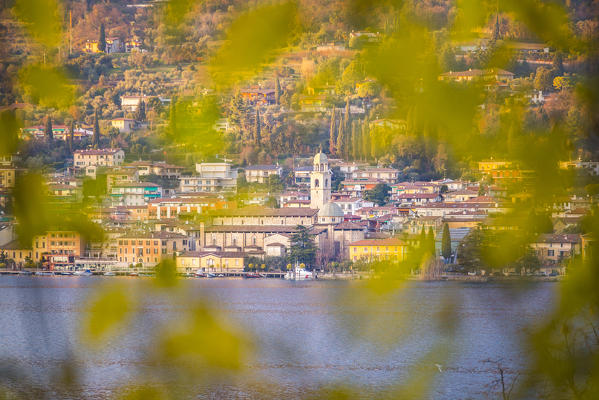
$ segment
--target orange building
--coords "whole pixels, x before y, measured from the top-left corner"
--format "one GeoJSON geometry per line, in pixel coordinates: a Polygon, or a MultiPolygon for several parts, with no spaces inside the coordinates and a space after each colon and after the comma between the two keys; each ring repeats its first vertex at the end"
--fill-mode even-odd
{"type": "Polygon", "coordinates": [[[142,233],[130,234],[118,238],[117,253],[118,262],[124,265],[135,264],[139,263],[151,266],[155,265],[166,258],[172,258],[179,253],[188,250],[188,240],[186,236],[174,233],[166,232],[152,232],[146,234],[142,233]]]}
{"type": "Polygon", "coordinates": [[[85,241],[78,232],[72,231],[49,231],[44,235],[36,236],[33,240],[33,261],[43,261],[48,260],[51,255],[64,255],[78,257],[83,256],[85,249],[85,241]]]}

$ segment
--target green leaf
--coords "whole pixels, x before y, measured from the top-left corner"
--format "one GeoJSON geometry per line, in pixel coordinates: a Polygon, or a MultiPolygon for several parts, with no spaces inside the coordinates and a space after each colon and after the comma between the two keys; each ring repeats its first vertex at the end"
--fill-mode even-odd
{"type": "Polygon", "coordinates": [[[277,50],[285,46],[297,25],[297,8],[295,2],[287,2],[279,4],[264,6],[248,12],[237,18],[230,27],[227,34],[226,41],[221,47],[212,61],[212,68],[213,76],[217,84],[227,86],[242,78],[249,76],[264,63],[272,59],[277,50]]]}
{"type": "Polygon", "coordinates": [[[16,15],[24,24],[26,29],[32,38],[46,47],[55,47],[60,44],[62,32],[59,4],[57,0],[16,0],[14,9],[16,15]]]}

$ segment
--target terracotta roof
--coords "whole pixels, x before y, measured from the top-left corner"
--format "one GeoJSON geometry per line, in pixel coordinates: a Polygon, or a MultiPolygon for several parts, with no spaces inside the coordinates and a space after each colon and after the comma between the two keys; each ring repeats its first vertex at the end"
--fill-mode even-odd
{"type": "Polygon", "coordinates": [[[177,257],[185,258],[190,257],[188,258],[195,257],[203,257],[211,255],[222,258],[241,258],[245,257],[245,252],[238,252],[216,251],[195,251],[193,252],[185,252],[177,257]]]}
{"type": "Polygon", "coordinates": [[[280,166],[276,165],[253,165],[245,168],[246,172],[248,170],[276,170],[281,168],[280,166]]]}
{"type": "Polygon", "coordinates": [[[580,243],[580,234],[543,234],[538,238],[537,243],[580,243]]]}
{"type": "Polygon", "coordinates": [[[395,238],[387,238],[385,239],[366,239],[351,243],[350,246],[401,246],[405,245],[405,242],[399,239],[395,238]]]}
{"type": "Polygon", "coordinates": [[[293,207],[273,208],[261,207],[258,206],[254,207],[247,207],[235,209],[230,209],[218,210],[213,212],[213,216],[278,216],[301,217],[312,217],[318,213],[317,209],[301,207],[293,207]]]}
{"type": "Polygon", "coordinates": [[[75,154],[88,155],[102,155],[115,154],[120,151],[122,151],[122,149],[89,149],[85,150],[78,150],[74,152],[75,154]]]}
{"type": "Polygon", "coordinates": [[[345,221],[343,222],[338,224],[333,228],[336,230],[364,230],[364,226],[350,221],[345,221]]]}
{"type": "Polygon", "coordinates": [[[32,250],[31,245],[29,246],[23,246],[18,240],[14,240],[0,247],[1,250],[32,250]]]}
{"type": "Polygon", "coordinates": [[[205,231],[208,232],[252,232],[275,233],[291,233],[296,231],[296,226],[274,225],[214,225],[216,226],[207,227],[205,231]]]}

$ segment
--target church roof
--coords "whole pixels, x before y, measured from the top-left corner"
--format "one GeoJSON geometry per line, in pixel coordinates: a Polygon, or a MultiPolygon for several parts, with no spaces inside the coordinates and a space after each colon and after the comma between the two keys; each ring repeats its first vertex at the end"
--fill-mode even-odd
{"type": "Polygon", "coordinates": [[[319,218],[320,217],[343,217],[344,213],[340,206],[332,202],[328,202],[322,207],[318,213],[319,218]]]}
{"type": "Polygon", "coordinates": [[[328,159],[326,155],[324,153],[320,152],[316,154],[314,158],[314,164],[319,164],[328,163],[328,159]]]}
{"type": "Polygon", "coordinates": [[[310,217],[316,215],[319,210],[303,207],[294,207],[272,208],[257,206],[248,207],[233,209],[227,209],[215,210],[213,213],[214,216],[235,216],[239,217],[246,216],[272,216],[277,217],[277,216],[300,217],[310,217]]]}

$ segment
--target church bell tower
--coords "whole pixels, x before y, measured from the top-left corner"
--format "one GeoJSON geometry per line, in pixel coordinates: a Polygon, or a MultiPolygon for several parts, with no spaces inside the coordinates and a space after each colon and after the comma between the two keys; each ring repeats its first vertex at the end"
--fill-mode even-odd
{"type": "Polygon", "coordinates": [[[330,201],[331,197],[331,180],[332,174],[329,168],[328,159],[324,153],[320,152],[314,157],[313,168],[311,175],[310,183],[311,185],[311,200],[310,207],[314,209],[322,209],[324,205],[330,201]]]}

